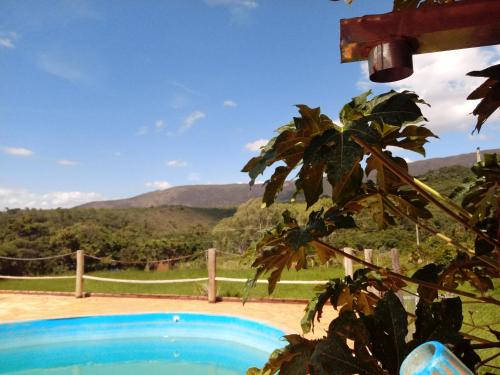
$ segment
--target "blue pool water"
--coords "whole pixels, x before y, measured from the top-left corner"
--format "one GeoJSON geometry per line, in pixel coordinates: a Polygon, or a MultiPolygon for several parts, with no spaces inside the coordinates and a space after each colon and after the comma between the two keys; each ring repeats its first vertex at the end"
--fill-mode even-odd
{"type": "Polygon", "coordinates": [[[156,314],[122,315],[45,320],[0,325],[0,373],[15,374],[74,375],[127,374],[180,374],[199,375],[203,374],[224,375],[245,374],[247,368],[255,366],[261,367],[273,350],[283,346],[283,331],[265,324],[236,317],[215,315],[181,313],[177,314],[156,314]]]}

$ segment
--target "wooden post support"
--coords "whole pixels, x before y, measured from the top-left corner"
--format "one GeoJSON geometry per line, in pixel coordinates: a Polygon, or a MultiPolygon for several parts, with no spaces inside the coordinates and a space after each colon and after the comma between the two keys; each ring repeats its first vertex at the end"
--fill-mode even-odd
{"type": "MultiPolygon", "coordinates": [[[[392,248],[391,251],[391,256],[392,270],[397,273],[401,273],[401,269],[399,257],[399,250],[396,248],[392,248]]],[[[401,290],[396,293],[398,297],[402,303],[404,302],[404,298],[401,290]]]]}
{"type": "Polygon", "coordinates": [[[76,255],[76,275],[75,296],[76,298],[80,298],[84,297],[83,285],[84,281],[83,277],[84,273],[84,251],[82,250],[77,250],[76,255]]]}
{"type": "MultiPolygon", "coordinates": [[[[365,261],[373,264],[373,249],[364,249],[364,257],[365,261]]],[[[372,293],[378,296],[380,296],[380,294],[378,290],[373,287],[369,286],[367,290],[372,293]]]]}
{"type": "Polygon", "coordinates": [[[208,268],[208,303],[215,303],[217,295],[216,276],[216,248],[208,249],[208,260],[207,264],[208,268]]]}
{"type": "Polygon", "coordinates": [[[364,249],[364,255],[365,261],[373,264],[373,249],[364,249]]]}
{"type": "Polygon", "coordinates": [[[391,250],[391,254],[392,270],[397,273],[401,273],[401,269],[399,259],[399,250],[396,248],[392,248],[391,250]]]}
{"type": "MultiPolygon", "coordinates": [[[[351,259],[344,257],[344,262],[345,276],[353,276],[353,263],[352,259],[351,259]]],[[[351,255],[353,255],[353,249],[349,247],[347,247],[343,249],[343,251],[351,255]]]]}

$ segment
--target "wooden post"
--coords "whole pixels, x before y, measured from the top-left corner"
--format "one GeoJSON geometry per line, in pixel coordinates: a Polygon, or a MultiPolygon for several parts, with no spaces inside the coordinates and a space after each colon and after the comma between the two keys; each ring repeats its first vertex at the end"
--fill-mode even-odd
{"type": "MultiPolygon", "coordinates": [[[[364,249],[364,255],[365,261],[373,264],[373,249],[364,249]]],[[[372,293],[378,296],[380,296],[380,294],[378,290],[373,287],[369,286],[367,290],[372,293]]]]}
{"type": "Polygon", "coordinates": [[[215,281],[216,275],[216,248],[208,249],[208,260],[207,264],[208,268],[208,303],[215,303],[217,295],[216,290],[217,292],[216,279],[215,281]]]}
{"type": "Polygon", "coordinates": [[[83,277],[84,273],[84,251],[82,250],[77,250],[76,255],[76,275],[75,296],[76,298],[80,298],[84,297],[83,285],[84,281],[83,277]]]}
{"type": "Polygon", "coordinates": [[[373,249],[364,249],[364,255],[365,261],[373,264],[373,249]]]}
{"type": "MultiPolygon", "coordinates": [[[[344,262],[345,276],[353,276],[353,260],[346,257],[344,257],[344,262]]],[[[353,249],[349,247],[347,247],[343,249],[343,251],[351,255],[353,255],[353,249]]]]}
{"type": "Polygon", "coordinates": [[[392,270],[397,273],[401,273],[401,269],[399,259],[399,252],[397,248],[392,248],[391,250],[391,254],[392,270]]]}
{"type": "MultiPolygon", "coordinates": [[[[392,270],[397,273],[401,273],[401,268],[399,258],[399,250],[396,248],[392,248],[391,251],[391,256],[392,270]]],[[[402,304],[404,301],[403,293],[401,290],[397,292],[398,299],[399,298],[402,304]]]]}

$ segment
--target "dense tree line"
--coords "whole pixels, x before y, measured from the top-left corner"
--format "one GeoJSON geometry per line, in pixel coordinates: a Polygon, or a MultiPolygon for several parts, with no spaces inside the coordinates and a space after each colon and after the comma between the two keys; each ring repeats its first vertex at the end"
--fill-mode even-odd
{"type": "MultiPolygon", "coordinates": [[[[170,206],[166,207],[122,209],[62,209],[48,210],[26,209],[7,209],[0,213],[0,256],[26,258],[51,256],[71,252],[80,249],[91,255],[116,260],[146,262],[152,260],[190,254],[207,248],[212,245],[211,229],[218,220],[231,214],[234,210],[204,209],[170,206]]],[[[8,274],[38,274],[59,272],[74,268],[74,257],[67,257],[48,261],[20,261],[0,260],[0,272],[8,274]]],[[[111,262],[98,262],[88,261],[86,269],[118,267],[111,262]]]]}

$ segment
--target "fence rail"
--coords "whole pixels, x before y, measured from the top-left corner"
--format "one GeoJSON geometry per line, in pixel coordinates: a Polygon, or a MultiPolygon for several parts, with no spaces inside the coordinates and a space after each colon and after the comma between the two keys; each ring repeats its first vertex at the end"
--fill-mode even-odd
{"type": "Polygon", "coordinates": [[[0,275],[0,279],[30,280],[37,280],[56,279],[74,279],[77,277],[75,276],[18,276],[0,275]]]}
{"type": "MultiPolygon", "coordinates": [[[[216,301],[217,282],[247,283],[248,279],[242,278],[238,278],[220,277],[216,276],[216,253],[238,255],[217,250],[212,248],[189,255],[144,262],[114,260],[109,258],[85,254],[83,250],[59,255],[45,257],[31,258],[22,258],[4,257],[0,256],[0,260],[31,261],[46,260],[76,255],[76,270],[75,275],[67,276],[26,276],[0,275],[0,279],[29,280],[42,280],[75,279],[75,298],[81,298],[85,297],[84,288],[84,280],[90,280],[100,282],[115,283],[138,284],[167,284],[201,282],[207,282],[208,286],[208,302],[212,303],[216,301]],[[175,279],[147,280],[109,278],[87,275],[85,273],[85,259],[93,259],[104,263],[117,264],[133,264],[146,263],[151,264],[158,263],[171,262],[186,259],[192,259],[200,256],[206,254],[207,264],[207,277],[175,279]]],[[[319,285],[327,283],[329,280],[280,280],[277,284],[300,285],[319,285]]],[[[352,260],[345,258],[344,265],[346,275],[353,275],[353,270],[352,260]]],[[[399,267],[399,254],[396,249],[391,250],[393,267],[399,267]]],[[[417,296],[404,296],[399,292],[400,301],[417,300],[417,296]]],[[[365,248],[365,259],[372,263],[372,250],[365,248]]],[[[256,283],[261,284],[268,284],[268,280],[257,280],[256,283]]],[[[345,252],[352,253],[354,249],[345,248],[345,252]]]]}
{"type": "Polygon", "coordinates": [[[177,279],[155,280],[143,280],[125,279],[105,278],[87,275],[83,275],[83,279],[90,280],[106,282],[120,283],[143,284],[163,284],[182,283],[197,282],[208,281],[209,279],[208,277],[202,278],[193,278],[177,279]]]}

